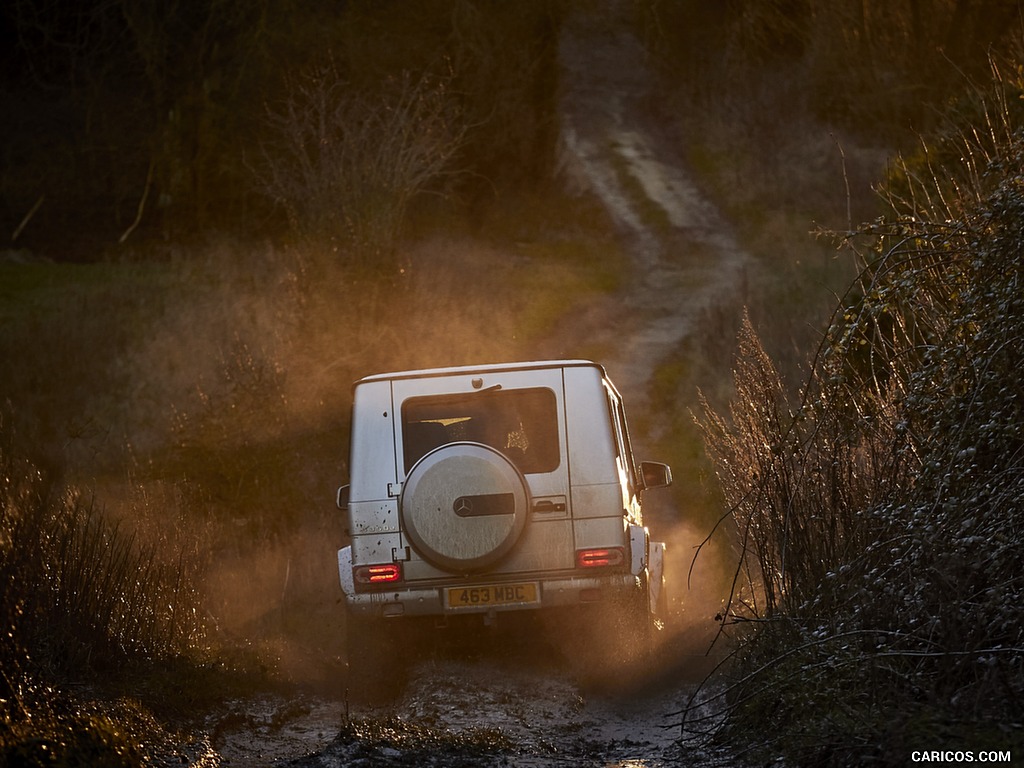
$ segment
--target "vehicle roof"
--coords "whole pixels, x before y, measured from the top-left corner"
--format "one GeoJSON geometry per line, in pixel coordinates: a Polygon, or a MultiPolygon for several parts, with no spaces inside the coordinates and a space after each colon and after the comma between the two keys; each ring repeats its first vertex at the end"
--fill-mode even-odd
{"type": "Polygon", "coordinates": [[[568,359],[566,360],[550,360],[484,364],[413,370],[376,374],[364,377],[355,382],[355,385],[376,381],[412,378],[422,378],[453,375],[462,375],[474,373],[490,373],[504,371],[517,371],[533,369],[545,369],[575,367],[592,367],[598,370],[602,377],[606,377],[604,367],[592,361],[581,359],[568,359]]]}

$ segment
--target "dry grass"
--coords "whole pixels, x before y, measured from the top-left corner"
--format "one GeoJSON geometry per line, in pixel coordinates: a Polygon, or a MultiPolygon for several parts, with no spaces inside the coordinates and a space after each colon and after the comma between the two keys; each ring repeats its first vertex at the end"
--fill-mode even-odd
{"type": "Polygon", "coordinates": [[[733,590],[721,618],[724,631],[738,639],[730,682],[719,691],[731,717],[717,723],[762,756],[783,751],[799,762],[823,765],[902,764],[908,750],[935,743],[962,742],[998,726],[989,743],[1005,748],[1020,745],[1019,700],[1023,686],[1020,612],[1003,606],[1019,605],[1021,550],[1010,543],[1021,524],[1022,465],[1019,366],[1010,349],[1021,336],[1020,249],[1024,187],[1021,180],[1021,122],[1015,105],[1020,83],[1000,80],[981,105],[989,131],[967,129],[938,138],[920,163],[903,165],[892,194],[889,219],[862,229],[856,241],[867,266],[830,323],[802,391],[792,396],[749,324],[743,330],[735,374],[735,397],[727,413],[708,408],[702,423],[727,505],[720,527],[735,545],[733,590]]]}

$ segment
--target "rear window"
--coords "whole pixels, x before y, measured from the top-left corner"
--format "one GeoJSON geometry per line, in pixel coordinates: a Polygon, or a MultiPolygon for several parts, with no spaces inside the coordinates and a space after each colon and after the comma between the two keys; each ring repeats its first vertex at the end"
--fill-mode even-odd
{"type": "Polygon", "coordinates": [[[406,474],[419,458],[437,447],[451,442],[468,441],[485,444],[503,453],[525,474],[551,472],[559,466],[557,407],[554,392],[548,388],[495,389],[463,394],[410,398],[402,404],[402,436],[406,474]]]}

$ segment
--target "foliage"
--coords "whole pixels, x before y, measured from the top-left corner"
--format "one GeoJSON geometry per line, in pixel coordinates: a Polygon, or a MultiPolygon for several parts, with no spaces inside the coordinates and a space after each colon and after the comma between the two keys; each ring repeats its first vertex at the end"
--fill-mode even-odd
{"type": "MultiPolygon", "coordinates": [[[[321,221],[309,203],[327,190],[295,186],[317,178],[297,163],[315,149],[321,126],[342,143],[331,143],[329,155],[342,155],[350,165],[331,169],[334,184],[342,173],[347,183],[332,191],[372,197],[342,202],[364,204],[382,234],[391,237],[406,200],[385,200],[380,196],[421,191],[406,175],[391,187],[370,160],[389,160],[391,169],[411,166],[388,152],[426,147],[439,155],[406,156],[416,167],[439,168],[455,155],[452,166],[463,170],[461,195],[450,198],[452,209],[482,216],[495,204],[497,189],[530,189],[546,179],[555,142],[557,4],[533,0],[509,4],[471,0],[392,3],[298,4],[288,0],[220,0],[155,6],[134,0],[82,4],[15,0],[0,6],[0,27],[5,31],[5,74],[0,80],[7,107],[3,131],[6,164],[0,174],[0,222],[20,245],[60,257],[96,258],[90,244],[159,237],[179,239],[228,231],[280,234],[281,223],[263,197],[268,185],[304,218],[303,225],[321,221]],[[288,177],[254,179],[251,169],[265,150],[274,169],[289,168],[288,177]],[[304,124],[316,90],[332,98],[322,113],[326,126],[304,124]],[[276,126],[278,134],[268,140],[262,130],[269,107],[276,126]],[[67,244],[66,231],[79,232],[75,245],[67,244]],[[352,149],[372,155],[360,163],[352,149]],[[461,141],[465,127],[472,126],[472,136],[461,141]]],[[[372,239],[376,229],[358,230],[368,218],[335,215],[346,233],[372,239]]]]}
{"type": "Polygon", "coordinates": [[[202,638],[203,626],[198,614],[194,584],[195,564],[166,542],[143,544],[103,517],[95,505],[76,491],[47,484],[37,469],[10,455],[10,448],[0,451],[0,504],[0,572],[6,585],[0,603],[3,632],[0,649],[5,669],[19,670],[21,654],[26,652],[33,665],[59,675],[79,674],[97,665],[116,664],[123,659],[160,657],[189,650],[202,638]]]}
{"type": "Polygon", "coordinates": [[[358,266],[390,261],[411,199],[438,184],[438,179],[455,171],[451,164],[463,141],[466,128],[461,124],[448,82],[424,76],[414,79],[408,72],[397,78],[383,94],[357,94],[332,65],[322,65],[296,80],[282,105],[269,108],[268,121],[272,136],[262,147],[263,160],[261,174],[266,192],[287,211],[292,227],[305,238],[341,246],[358,266]]]}
{"type": "Polygon", "coordinates": [[[912,126],[919,131],[931,128],[939,107],[972,79],[985,79],[989,55],[1012,55],[1019,52],[1020,36],[1018,5],[997,0],[920,0],[916,2],[892,2],[888,0],[772,0],[743,0],[711,6],[698,0],[670,3],[649,0],[643,4],[650,42],[674,65],[689,73],[683,84],[701,102],[713,102],[722,98],[722,84],[728,83],[725,106],[743,120],[771,122],[782,129],[805,110],[836,126],[854,128],[869,136],[896,136],[912,126]],[[744,110],[741,102],[750,100],[752,109],[744,110]]]}
{"type": "Polygon", "coordinates": [[[98,672],[109,675],[126,664],[195,654],[205,637],[205,622],[198,609],[195,561],[169,540],[144,543],[111,521],[90,500],[46,478],[29,463],[14,456],[8,430],[0,447],[0,577],[5,587],[0,593],[0,763],[7,765],[140,765],[143,738],[152,738],[154,729],[126,731],[128,719],[104,707],[69,705],[67,696],[41,682],[72,678],[82,682],[94,679],[98,672]]]}
{"type": "Polygon", "coordinates": [[[737,534],[736,580],[722,629],[739,633],[734,679],[723,692],[731,712],[727,728],[750,743],[828,765],[905,762],[907,749],[936,745],[940,733],[960,738],[1005,727],[989,744],[1021,743],[1016,704],[1024,692],[1024,626],[1018,606],[1024,597],[1024,558],[1019,543],[1024,524],[1024,392],[1019,375],[1024,324],[1021,245],[1024,236],[1024,128],[1005,107],[1007,84],[997,79],[996,96],[987,100],[985,130],[969,125],[925,155],[962,159],[957,164],[903,166],[903,195],[890,194],[893,216],[863,228],[851,241],[868,260],[860,280],[842,304],[814,361],[812,377],[796,400],[788,396],[749,324],[744,330],[736,372],[736,396],[728,418],[709,410],[702,422],[729,508],[728,526],[737,534]]]}
{"type": "Polygon", "coordinates": [[[461,165],[472,172],[463,177],[462,193],[472,211],[478,215],[492,204],[507,205],[508,192],[520,192],[530,196],[553,175],[559,122],[558,105],[560,75],[558,58],[559,32],[563,4],[540,0],[521,0],[515,3],[484,3],[465,0],[454,3],[443,0],[451,19],[446,48],[450,53],[454,89],[461,97],[462,111],[471,130],[467,132],[461,165]]]}
{"type": "Polygon", "coordinates": [[[17,706],[8,708],[0,722],[0,764],[8,768],[68,768],[90,766],[109,766],[113,768],[132,768],[136,766],[181,764],[201,768],[219,765],[221,761],[205,740],[197,740],[186,734],[165,729],[137,698],[124,697],[114,700],[92,701],[75,694],[28,681],[19,686],[17,706]]]}
{"type": "Polygon", "coordinates": [[[248,127],[260,105],[260,90],[272,74],[273,21],[289,8],[276,0],[217,0],[211,3],[155,5],[128,0],[78,4],[14,1],[0,12],[11,41],[9,74],[3,84],[15,97],[5,139],[18,149],[3,180],[4,201],[20,216],[28,199],[45,200],[26,232],[26,244],[55,245],[45,239],[47,225],[75,227],[108,243],[116,236],[128,237],[143,217],[148,229],[167,236],[237,220],[245,205],[238,195],[246,179],[240,151],[252,134],[248,127]]]}
{"type": "Polygon", "coordinates": [[[134,742],[123,733],[122,726],[101,712],[91,716],[79,715],[47,721],[45,729],[39,729],[29,737],[21,739],[0,740],[0,756],[4,765],[13,768],[73,768],[78,766],[103,765],[112,768],[132,768],[143,764],[143,752],[139,744],[134,742]]]}

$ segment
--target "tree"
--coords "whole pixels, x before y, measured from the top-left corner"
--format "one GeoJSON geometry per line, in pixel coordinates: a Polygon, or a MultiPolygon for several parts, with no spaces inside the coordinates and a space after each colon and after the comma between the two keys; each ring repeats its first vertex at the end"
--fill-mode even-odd
{"type": "Polygon", "coordinates": [[[153,3],[142,0],[115,0],[149,84],[147,96],[154,124],[149,144],[150,178],[157,189],[154,196],[165,217],[165,230],[175,222],[191,230],[205,228],[212,216],[216,179],[226,176],[240,178],[241,156],[238,150],[239,125],[244,125],[243,114],[256,106],[246,101],[251,82],[262,73],[271,20],[290,10],[274,0],[216,0],[200,3],[153,3]]]}
{"type": "Polygon", "coordinates": [[[450,163],[457,154],[466,132],[450,95],[448,81],[428,76],[416,78],[407,73],[386,83],[388,88],[378,95],[354,92],[330,62],[299,76],[282,103],[268,108],[269,137],[263,145],[261,166],[258,170],[265,192],[286,210],[293,229],[302,237],[341,246],[357,265],[387,264],[392,256],[409,202],[453,170],[450,163]]]}

